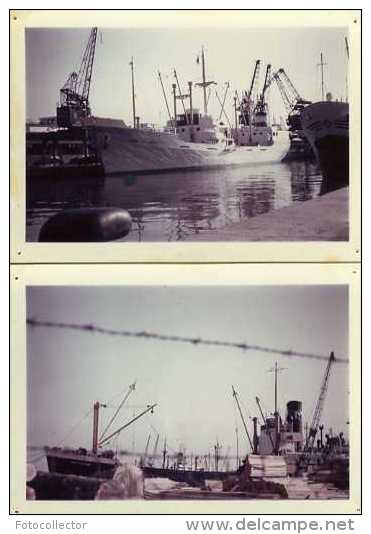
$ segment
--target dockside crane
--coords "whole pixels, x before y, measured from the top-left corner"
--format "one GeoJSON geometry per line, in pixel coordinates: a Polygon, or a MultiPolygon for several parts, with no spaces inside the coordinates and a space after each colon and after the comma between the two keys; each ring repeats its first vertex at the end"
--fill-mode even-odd
{"type": "Polygon", "coordinates": [[[242,98],[241,103],[239,107],[240,114],[240,123],[246,125],[250,125],[252,121],[253,116],[254,104],[254,97],[257,89],[260,72],[260,60],[256,60],[256,61],[250,86],[248,93],[247,91],[242,98]]]}
{"type": "Polygon", "coordinates": [[[266,70],[265,78],[263,88],[258,100],[257,103],[255,110],[255,113],[266,113],[267,111],[266,93],[271,83],[271,66],[272,65],[268,64],[266,70]]]}
{"type": "Polygon", "coordinates": [[[250,102],[253,98],[257,88],[259,79],[260,71],[260,65],[261,61],[260,60],[256,60],[255,66],[251,83],[248,95],[247,96],[247,97],[250,102]]]}
{"type": "Polygon", "coordinates": [[[72,72],[69,76],[66,82],[60,91],[60,105],[57,109],[57,122],[59,126],[67,127],[71,125],[82,118],[89,117],[91,113],[89,98],[95,53],[98,27],[94,27],[91,31],[78,72],[72,72]]]}
{"type": "MultiPolygon", "coordinates": [[[[281,68],[273,74],[271,80],[276,82],[286,109],[288,116],[287,123],[290,131],[297,131],[302,129],[301,124],[300,115],[304,107],[312,103],[310,101],[303,99],[287,74],[283,68],[281,68]]],[[[268,88],[271,83],[271,81],[268,85],[268,88]]]]}
{"type": "Polygon", "coordinates": [[[323,379],[321,384],[319,396],[316,404],[311,423],[305,444],[303,452],[307,452],[313,447],[319,426],[320,421],[322,414],[328,388],[329,379],[332,366],[335,361],[335,357],[333,352],[331,352],[325,371],[323,379]]]}

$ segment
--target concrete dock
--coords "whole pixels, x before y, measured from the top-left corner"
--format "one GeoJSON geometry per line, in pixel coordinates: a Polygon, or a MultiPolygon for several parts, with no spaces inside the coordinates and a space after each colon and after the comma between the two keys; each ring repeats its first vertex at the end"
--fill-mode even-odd
{"type": "Polygon", "coordinates": [[[346,187],[313,199],[276,210],[236,223],[219,230],[208,230],[196,236],[192,234],[191,241],[306,241],[347,241],[349,237],[349,188],[346,187]]]}

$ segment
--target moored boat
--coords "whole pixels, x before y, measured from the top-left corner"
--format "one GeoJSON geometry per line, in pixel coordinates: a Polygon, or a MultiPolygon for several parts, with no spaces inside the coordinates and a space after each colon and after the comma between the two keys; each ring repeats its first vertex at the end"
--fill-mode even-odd
{"type": "Polygon", "coordinates": [[[99,436],[99,414],[100,408],[107,406],[98,402],[94,402],[93,413],[93,432],[92,449],[90,450],[81,447],[76,449],[64,447],[44,447],[49,473],[68,474],[97,478],[110,479],[113,477],[116,470],[121,464],[120,460],[114,451],[103,449],[111,440],[130,425],[149,412],[153,413],[153,410],[156,405],[148,405],[146,409],[132,419],[116,430],[108,435],[107,434],[124,403],[130,394],[135,388],[135,384],[131,384],[129,389],[120,405],[104,430],[99,436]]]}
{"type": "Polygon", "coordinates": [[[174,103],[174,113],[167,125],[161,129],[150,127],[141,127],[135,109],[134,68],[133,61],[131,61],[133,97],[133,123],[130,127],[120,120],[93,116],[90,109],[89,96],[97,32],[97,28],[93,28],[84,54],[83,64],[78,74],[72,73],[60,91],[60,103],[57,108],[56,119],[56,126],[53,132],[37,135],[28,130],[26,137],[26,160],[30,175],[62,174],[92,176],[102,173],[107,174],[140,174],[184,170],[216,169],[226,166],[243,166],[264,163],[281,162],[290,147],[287,132],[282,132],[273,139],[268,128],[269,137],[267,141],[261,127],[256,123],[254,133],[259,137],[251,143],[243,143],[241,139],[236,146],[227,128],[220,130],[208,114],[206,89],[214,83],[206,80],[204,52],[202,50],[202,81],[195,84],[203,89],[204,110],[202,114],[192,106],[192,83],[189,81],[190,95],[178,95],[173,83],[174,103]],[[177,98],[190,97],[190,110],[184,109],[184,114],[178,114],[176,108],[177,98]],[[65,157],[67,151],[78,151],[78,160],[65,157]],[[37,159],[37,150],[41,151],[37,159]]]}
{"type": "Polygon", "coordinates": [[[349,184],[349,104],[345,102],[333,101],[328,93],[328,100],[315,103],[310,105],[304,109],[301,115],[303,130],[314,151],[324,177],[326,191],[330,191],[349,184]]]}

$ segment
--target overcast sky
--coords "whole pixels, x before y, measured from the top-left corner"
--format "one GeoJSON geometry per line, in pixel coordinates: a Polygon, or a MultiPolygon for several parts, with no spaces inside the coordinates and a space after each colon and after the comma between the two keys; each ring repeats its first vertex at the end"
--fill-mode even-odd
{"type": "MultiPolygon", "coordinates": [[[[241,91],[249,88],[256,59],[262,59],[260,79],[262,85],[267,63],[271,63],[274,70],[283,66],[303,98],[315,101],[321,97],[319,60],[322,51],[327,65],[324,69],[325,91],[331,91],[336,98],[345,98],[346,59],[345,44],[346,29],[339,28],[219,29],[130,29],[102,29],[98,35],[90,98],[93,115],[120,118],[130,125],[132,116],[131,97],[130,58],[134,57],[137,101],[137,113],[143,122],[154,122],[163,126],[168,117],[157,75],[161,71],[171,108],[171,85],[174,81],[172,71],[176,67],[183,92],[187,90],[187,81],[201,81],[201,65],[196,63],[196,57],[205,46],[207,79],[218,82],[216,88],[222,99],[226,82],[230,81],[231,89],[241,91]]],[[[26,71],[27,117],[36,119],[42,116],[55,114],[55,108],[59,98],[59,90],[64,84],[71,72],[78,69],[89,35],[89,29],[34,29],[26,29],[26,71]]],[[[277,117],[286,113],[277,89],[274,85],[271,91],[272,110],[277,117]]],[[[220,107],[214,94],[211,95],[209,108],[216,119],[219,115],[220,107]]],[[[226,111],[233,121],[232,90],[227,100],[226,111]]],[[[201,90],[195,87],[194,106],[201,106],[201,90]]]]}
{"type": "MultiPolygon", "coordinates": [[[[155,413],[144,417],[120,436],[120,448],[143,451],[149,433],[154,437],[152,426],[160,433],[161,447],[165,434],[172,449],[184,446],[190,451],[205,453],[212,450],[217,437],[226,453],[228,446],[235,448],[235,426],[239,428],[242,452],[245,444],[243,429],[231,392],[232,383],[239,393],[251,429],[251,416],[258,414],[254,396],[259,396],[267,414],[274,410],[273,374],[267,371],[277,362],[284,368],[279,377],[279,406],[282,416],[288,400],[303,400],[305,421],[312,415],[326,365],[326,361],[270,355],[259,352],[131,338],[116,337],[75,331],[46,328],[28,328],[28,443],[34,445],[57,445],[93,405],[94,400],[109,403],[111,407],[102,411],[102,424],[107,421],[121,397],[115,394],[126,391],[130,383],[137,380],[137,390],[132,394],[127,404],[133,408],[123,410],[116,427],[127,420],[145,404],[158,402],[155,413]]],[[[111,328],[244,342],[280,349],[290,349],[327,355],[333,350],[338,357],[348,358],[348,307],[346,286],[272,286],[244,287],[29,287],[27,294],[28,316],[39,320],[92,323],[111,328]]],[[[334,364],[323,414],[323,423],[336,431],[347,431],[348,411],[348,364],[334,364]]],[[[91,447],[92,418],[88,417],[66,441],[65,445],[91,447]]]]}

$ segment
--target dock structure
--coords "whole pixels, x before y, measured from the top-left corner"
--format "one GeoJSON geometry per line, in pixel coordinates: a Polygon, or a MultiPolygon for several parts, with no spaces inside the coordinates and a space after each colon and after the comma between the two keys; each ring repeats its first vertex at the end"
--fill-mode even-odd
{"type": "Polygon", "coordinates": [[[192,235],[192,241],[238,241],[266,241],[347,241],[349,237],[348,207],[349,199],[349,188],[346,187],[302,203],[282,208],[232,224],[221,229],[208,230],[196,235],[192,235]]]}

